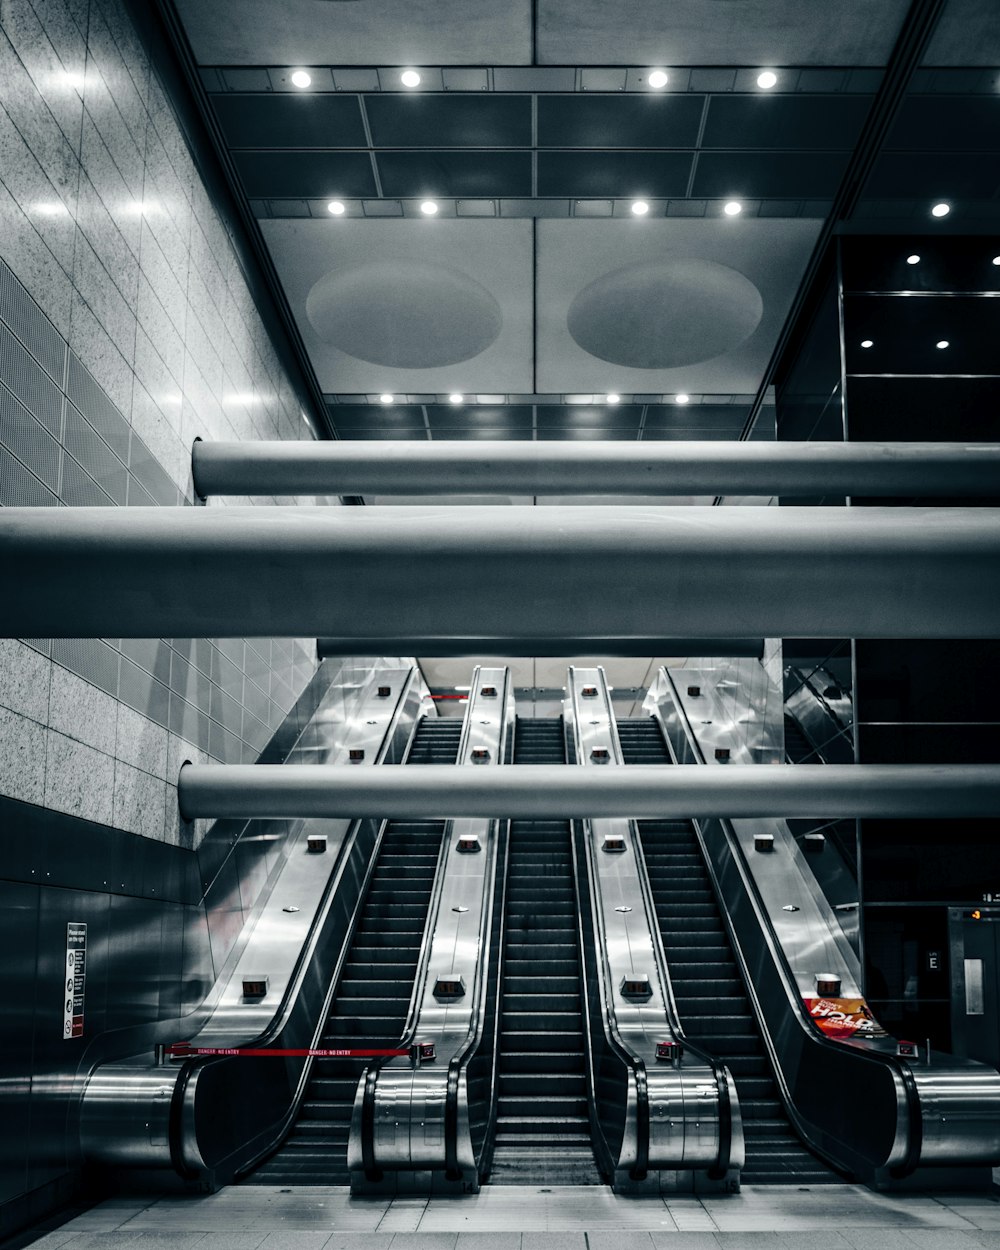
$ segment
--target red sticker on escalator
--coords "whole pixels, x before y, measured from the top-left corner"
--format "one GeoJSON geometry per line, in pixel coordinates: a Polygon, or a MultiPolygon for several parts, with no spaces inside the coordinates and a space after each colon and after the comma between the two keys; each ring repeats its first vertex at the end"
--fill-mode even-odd
{"type": "Polygon", "coordinates": [[[804,1003],[814,1024],[827,1036],[835,1040],[846,1040],[858,1038],[884,1038],[889,1034],[878,1024],[866,1002],[861,998],[805,997],[804,1003]]]}

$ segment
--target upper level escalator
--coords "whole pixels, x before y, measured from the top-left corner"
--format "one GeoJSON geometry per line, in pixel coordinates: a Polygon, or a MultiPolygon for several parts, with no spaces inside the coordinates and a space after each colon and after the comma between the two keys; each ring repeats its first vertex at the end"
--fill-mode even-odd
{"type": "MultiPolygon", "coordinates": [[[[513,820],[510,829],[499,1043],[497,1123],[491,1182],[505,1184],[601,1184],[590,1140],[586,1047],[580,986],[581,970],[570,822],[555,820],[513,820]]],[[[565,764],[563,719],[517,719],[513,756],[516,764],[565,764]]]]}
{"type": "MultiPolygon", "coordinates": [[[[735,1079],[743,1121],[746,1155],[742,1176],[746,1183],[788,1183],[809,1184],[839,1182],[840,1178],[801,1143],[786,1114],[724,923],[692,823],[684,820],[645,820],[637,822],[678,1013],[686,1036],[726,1064],[735,1079]]],[[[657,721],[649,719],[617,722],[624,764],[672,764],[657,721]]]]}
{"type": "MultiPolygon", "coordinates": [[[[444,821],[391,821],[384,830],[369,883],[319,1045],[325,1048],[391,1048],[397,1046],[405,1027],[444,830],[444,821]]],[[[347,1184],[350,1179],[346,1158],[352,1111],[358,1082],[369,1060],[364,1058],[316,1058],[313,1062],[299,1114],[280,1148],[251,1174],[254,1184],[347,1184]]],[[[425,718],[418,724],[405,764],[452,764],[456,762],[463,721],[425,718]]]]}

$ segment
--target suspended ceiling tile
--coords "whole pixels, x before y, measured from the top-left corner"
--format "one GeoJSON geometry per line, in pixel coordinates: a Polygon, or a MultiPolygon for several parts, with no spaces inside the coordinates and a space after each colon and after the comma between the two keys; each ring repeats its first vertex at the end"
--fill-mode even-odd
{"type": "Polygon", "coordinates": [[[432,144],[441,148],[456,147],[463,148],[530,147],[532,138],[531,97],[498,95],[428,96],[391,94],[364,97],[374,146],[389,148],[426,147],[432,144]]]}
{"type": "Polygon", "coordinates": [[[903,102],[886,144],[887,149],[921,152],[978,151],[1000,151],[1000,97],[973,96],[967,97],[911,96],[903,102]]]}
{"type": "Polygon", "coordinates": [[[737,148],[846,149],[852,148],[870,107],[869,97],[850,95],[805,97],[793,95],[771,96],[759,95],[715,96],[710,100],[702,143],[705,148],[737,148]]]}
{"type": "Polygon", "coordinates": [[[526,429],[517,427],[476,428],[472,429],[456,427],[437,428],[432,431],[432,440],[445,440],[468,441],[473,440],[530,441],[533,436],[530,427],[526,429]]]}
{"type": "MultiPolygon", "coordinates": [[[[538,59],[542,64],[687,66],[724,65],[868,66],[886,63],[908,8],[908,0],[795,0],[716,0],[673,0],[666,12],[662,0],[538,0],[538,59]]],[[[989,0],[977,0],[983,12],[989,0]]]]}
{"type": "Polygon", "coordinates": [[[612,96],[546,95],[538,98],[538,143],[540,147],[643,148],[695,147],[704,101],[698,95],[644,95],[612,96]]]}
{"type": "Polygon", "coordinates": [[[692,158],[690,153],[658,152],[557,152],[547,151],[538,153],[538,195],[548,197],[564,196],[574,198],[632,196],[640,195],[667,198],[686,195],[692,158]]]}
{"type": "Polygon", "coordinates": [[[525,405],[513,405],[500,407],[473,405],[428,405],[427,410],[431,430],[437,432],[458,427],[469,429],[524,429],[531,432],[533,420],[532,407],[525,405]]]}
{"type": "Polygon", "coordinates": [[[835,194],[850,155],[846,151],[829,153],[747,152],[703,152],[698,159],[692,194],[709,198],[765,198],[804,199],[835,194]]]}
{"type": "Polygon", "coordinates": [[[370,158],[367,153],[311,152],[268,152],[241,151],[233,153],[233,159],[248,198],[301,198],[362,197],[377,194],[370,158]]]}
{"type": "Polygon", "coordinates": [[[320,385],[327,393],[406,394],[531,393],[534,389],[532,373],[532,222],[523,220],[397,219],[373,221],[357,218],[318,220],[268,220],[260,225],[320,385]],[[312,293],[312,318],[306,303],[312,293]]]}
{"type": "MultiPolygon", "coordinates": [[[[940,199],[955,201],[981,198],[995,202],[1000,188],[1000,163],[993,157],[985,159],[981,155],[939,153],[916,159],[910,154],[883,153],[877,160],[864,192],[866,200],[881,197],[891,201],[914,198],[925,202],[940,199]]],[[[927,229],[933,228],[935,220],[925,215],[927,229]]]]}
{"type": "Polygon", "coordinates": [[[340,66],[405,65],[476,65],[495,63],[526,66],[531,60],[531,0],[414,0],[367,0],[363,3],[331,3],[325,0],[175,0],[196,58],[201,64],[262,65],[322,64],[340,66]]]}
{"type": "Polygon", "coordinates": [[[211,101],[229,146],[235,148],[347,148],[367,146],[357,97],[328,94],[306,94],[292,95],[276,94],[246,95],[212,95],[211,101]]]}
{"type": "Polygon", "coordinates": [[[568,431],[590,429],[600,430],[606,433],[617,431],[624,435],[638,430],[642,414],[641,407],[630,405],[608,406],[559,406],[539,405],[537,412],[537,426],[539,431],[564,430],[568,431]]]}
{"type": "Polygon", "coordinates": [[[746,409],[742,406],[717,406],[702,404],[678,405],[674,404],[648,408],[645,425],[646,431],[657,430],[686,429],[693,427],[704,429],[739,430],[745,421],[746,409]]]}
{"type": "Polygon", "coordinates": [[[405,198],[426,196],[471,197],[528,196],[532,192],[531,153],[505,152],[442,151],[380,151],[377,156],[383,191],[387,195],[405,198]]]}

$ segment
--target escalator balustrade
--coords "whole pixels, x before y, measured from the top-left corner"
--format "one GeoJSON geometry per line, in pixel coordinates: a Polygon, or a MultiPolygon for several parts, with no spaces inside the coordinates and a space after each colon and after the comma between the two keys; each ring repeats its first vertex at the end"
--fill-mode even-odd
{"type": "MultiPolygon", "coordinates": [[[[445,825],[439,821],[392,821],[385,830],[320,1045],[324,1047],[394,1048],[404,1032],[445,825]]],[[[296,1121],[279,1149],[252,1174],[253,1184],[348,1184],[350,1179],[347,1164],[347,1149],[353,1104],[358,1083],[369,1060],[364,1058],[318,1058],[313,1061],[309,1081],[296,1121]]],[[[463,721],[424,718],[417,729],[405,764],[451,764],[456,763],[463,721]]]]}
{"type": "MultiPolygon", "coordinates": [[[[788,1120],[725,926],[692,822],[684,820],[642,820],[637,823],[680,1022],[688,1038],[728,1066],[736,1083],[746,1143],[746,1162],[741,1176],[745,1183],[837,1184],[842,1180],[804,1146],[788,1120]]],[[[618,722],[618,730],[625,764],[668,764],[672,762],[655,719],[618,722]]]]}

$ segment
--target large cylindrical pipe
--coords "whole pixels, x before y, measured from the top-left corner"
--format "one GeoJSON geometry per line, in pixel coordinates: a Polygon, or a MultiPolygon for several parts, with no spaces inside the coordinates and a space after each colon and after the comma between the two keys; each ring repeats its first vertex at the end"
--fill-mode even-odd
{"type": "Polygon", "coordinates": [[[373,638],[396,655],[483,639],[482,652],[534,654],[557,641],[562,653],[612,655],[618,646],[656,656],[661,639],[682,637],[947,638],[1000,636],[1000,511],[994,509],[617,507],[429,507],[423,508],[0,508],[0,636],[129,637],[310,636],[339,640],[341,652],[370,655],[373,638]]]}
{"type": "Polygon", "coordinates": [[[782,817],[953,818],[992,817],[1000,814],[1000,765],[780,765],[770,766],[640,765],[623,768],[578,768],[556,765],[517,765],[481,768],[430,765],[417,769],[295,765],[189,765],[182,766],[178,786],[180,809],[185,818],[242,818],[371,817],[416,819],[476,817],[563,818],[615,818],[782,817]]]}
{"type": "Polygon", "coordinates": [[[658,443],[461,441],[392,441],[276,442],[197,442],[193,451],[193,480],[199,495],[425,495],[460,494],[567,495],[578,494],[647,495],[863,496],[867,497],[997,495],[1000,491],[1000,444],[799,442],[791,443],[683,441],[658,443]]]}

